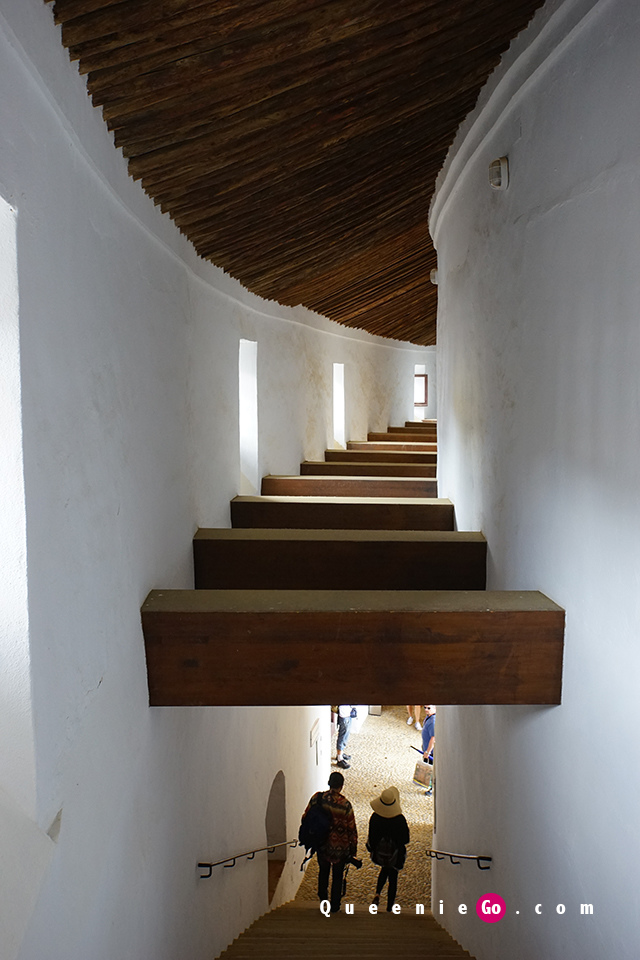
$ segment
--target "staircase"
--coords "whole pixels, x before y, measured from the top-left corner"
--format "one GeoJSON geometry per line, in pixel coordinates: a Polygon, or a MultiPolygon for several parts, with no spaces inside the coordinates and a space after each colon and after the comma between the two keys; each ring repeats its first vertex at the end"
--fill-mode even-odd
{"type": "MultiPolygon", "coordinates": [[[[152,590],[142,609],[151,705],[279,705],[342,702],[413,703],[416,677],[429,678],[429,698],[436,703],[560,703],[564,612],[538,591],[486,591],[486,541],[481,533],[454,531],[454,504],[437,496],[436,424],[408,424],[325,453],[324,462],[302,462],[299,476],[265,476],[260,497],[237,496],[231,503],[232,529],[200,529],[193,540],[196,590],[152,590]],[[326,664],[341,663],[340,672],[326,670],[326,664]]],[[[470,957],[429,915],[370,913],[365,906],[355,905],[353,914],[321,915],[318,904],[301,901],[282,906],[256,921],[221,954],[222,960],[320,959],[336,953],[361,960],[470,957]]]]}
{"type": "Polygon", "coordinates": [[[302,462],[299,476],[265,476],[260,496],[237,496],[230,502],[232,529],[200,529],[194,538],[195,590],[155,590],[150,593],[142,609],[151,705],[295,705],[337,702],[407,703],[415,699],[415,676],[429,677],[431,701],[443,704],[558,704],[561,696],[564,611],[537,591],[485,591],[487,545],[482,533],[454,531],[454,504],[436,496],[437,429],[435,422],[419,422],[368,435],[367,441],[349,441],[346,450],[326,450],[324,462],[302,462]],[[338,677],[324,667],[336,658],[343,664],[338,677]]]}
{"type": "Polygon", "coordinates": [[[423,960],[454,960],[471,957],[436,922],[430,914],[418,916],[410,913],[395,915],[383,912],[375,916],[369,914],[367,907],[355,905],[354,915],[346,915],[343,911],[327,918],[322,915],[317,904],[295,901],[278,908],[256,921],[220,955],[220,960],[298,960],[318,960],[333,957],[344,957],[356,960],[423,960]]]}

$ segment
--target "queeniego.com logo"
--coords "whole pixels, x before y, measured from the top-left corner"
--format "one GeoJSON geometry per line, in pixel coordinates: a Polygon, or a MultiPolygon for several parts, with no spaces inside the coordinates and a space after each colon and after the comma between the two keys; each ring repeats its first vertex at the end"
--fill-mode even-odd
{"type": "MultiPolygon", "coordinates": [[[[503,919],[507,912],[507,906],[505,900],[499,895],[495,893],[487,893],[478,898],[476,905],[476,913],[481,920],[488,923],[495,923],[503,919]]],[[[594,910],[592,903],[579,903],[579,915],[588,916],[593,916],[594,910]]],[[[320,902],[320,912],[328,918],[332,913],[329,899],[320,902]]],[[[409,909],[395,902],[389,912],[397,915],[409,909]]],[[[425,903],[415,903],[415,913],[421,915],[429,914],[429,910],[425,911],[425,903]]],[[[355,903],[344,903],[344,911],[346,915],[353,915],[355,910],[355,903]]],[[[555,913],[560,916],[566,914],[566,904],[558,903],[555,907],[555,913]]],[[[458,914],[465,915],[469,912],[467,904],[461,903],[457,907],[458,914]]],[[[543,913],[543,903],[536,903],[533,908],[533,912],[540,917],[543,913]]],[[[439,900],[436,914],[441,915],[445,914],[444,900],[439,900]]],[[[368,906],[368,912],[374,916],[378,913],[378,905],[374,903],[368,906]]],[[[516,908],[515,915],[519,915],[522,911],[516,908]]],[[[554,909],[544,906],[544,911],[554,909]]]]}
{"type": "Polygon", "coordinates": [[[502,919],[506,912],[506,904],[503,898],[497,894],[493,893],[489,893],[479,898],[476,904],[476,911],[479,917],[484,921],[488,923],[495,923],[502,919]]]}
{"type": "MultiPolygon", "coordinates": [[[[476,903],[476,913],[484,922],[493,923],[500,921],[505,915],[507,910],[505,901],[500,895],[493,893],[487,893],[479,898],[476,903]]],[[[580,915],[593,915],[593,903],[580,903],[580,915]]],[[[566,904],[560,903],[555,906],[555,911],[559,916],[566,913],[566,904]]],[[[542,915],[543,907],[542,903],[537,903],[534,908],[535,915],[542,915]]],[[[458,910],[462,913],[467,913],[466,904],[460,904],[458,910]]],[[[516,910],[514,914],[519,915],[521,910],[516,910]]],[[[442,901],[440,901],[441,909],[442,914],[442,901]]]]}

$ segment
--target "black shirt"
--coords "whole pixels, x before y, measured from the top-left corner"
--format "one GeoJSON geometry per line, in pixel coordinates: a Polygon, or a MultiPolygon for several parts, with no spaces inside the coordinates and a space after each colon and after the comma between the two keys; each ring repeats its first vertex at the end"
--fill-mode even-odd
{"type": "Polygon", "coordinates": [[[391,818],[385,818],[374,812],[370,818],[367,848],[374,851],[381,836],[393,839],[397,843],[399,850],[399,855],[396,869],[401,869],[404,864],[406,856],[406,845],[411,838],[406,818],[401,814],[391,818]]]}

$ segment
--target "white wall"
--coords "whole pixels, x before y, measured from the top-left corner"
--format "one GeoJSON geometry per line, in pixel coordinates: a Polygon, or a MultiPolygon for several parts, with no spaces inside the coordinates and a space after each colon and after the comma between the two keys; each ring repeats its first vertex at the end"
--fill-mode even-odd
{"type": "Polygon", "coordinates": [[[192,277],[189,295],[191,302],[189,392],[195,513],[199,526],[229,526],[229,499],[239,493],[238,412],[238,346],[240,338],[257,342],[258,414],[258,475],[298,473],[303,459],[323,460],[325,450],[333,446],[333,362],[345,363],[346,438],[366,439],[367,432],[386,429],[389,424],[399,425],[413,416],[413,365],[433,356],[433,348],[418,348],[349,331],[300,307],[289,310],[260,300],[233,284],[217,269],[198,262],[198,277],[192,277]]]}
{"type": "MultiPolygon", "coordinates": [[[[0,204],[10,228],[2,234],[3,375],[9,388],[1,426],[12,458],[4,458],[2,486],[14,507],[2,510],[5,561],[15,603],[2,623],[2,657],[12,662],[11,701],[0,702],[0,885],[1,960],[205,959],[214,956],[267,906],[266,856],[198,881],[194,864],[263,845],[268,794],[280,769],[285,775],[288,833],[294,837],[307,797],[327,780],[330,748],[327,708],[149,709],[139,608],[150,588],[192,585],[191,538],[198,524],[229,524],[229,499],[239,490],[238,351],[240,338],[257,340],[261,472],[295,470],[302,456],[320,456],[331,431],[331,365],[336,360],[347,365],[350,430],[360,434],[410,416],[413,366],[426,352],[347,331],[302,309],[289,310],[255,298],[219,270],[198,260],[190,246],[135,185],[59,42],[51,11],[41,0],[1,0],[0,23],[0,204]],[[308,733],[318,717],[323,718],[318,766],[308,733]]],[[[300,878],[298,851],[284,871],[276,901],[292,895],[300,878]]]]}
{"type": "Polygon", "coordinates": [[[638,628],[640,611],[640,447],[638,443],[640,344],[640,127],[636,121],[640,90],[640,20],[636,0],[569,0],[550,3],[508,54],[455,143],[442,176],[430,219],[439,259],[439,421],[441,494],[454,499],[460,529],[482,529],[489,541],[489,587],[541,589],[567,610],[563,703],[558,708],[450,707],[438,711],[438,773],[437,848],[494,856],[491,872],[442,863],[435,868],[434,899],[445,899],[445,924],[478,960],[599,960],[603,955],[636,958],[640,941],[637,880],[640,851],[638,728],[640,721],[638,628]],[[507,916],[497,924],[485,924],[474,914],[477,897],[492,890],[507,900],[507,916]],[[505,153],[510,159],[510,187],[503,193],[488,186],[488,163],[505,153]],[[580,903],[593,903],[594,916],[580,916],[580,903]],[[460,901],[470,905],[466,918],[456,912],[460,901]]]}

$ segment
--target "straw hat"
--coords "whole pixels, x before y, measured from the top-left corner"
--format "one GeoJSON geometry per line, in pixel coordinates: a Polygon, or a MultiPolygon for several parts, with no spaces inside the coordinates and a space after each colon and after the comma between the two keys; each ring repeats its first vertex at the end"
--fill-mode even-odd
{"type": "Polygon", "coordinates": [[[391,818],[402,814],[399,797],[399,791],[394,785],[382,791],[380,797],[370,801],[370,805],[376,814],[386,818],[391,818]]]}

